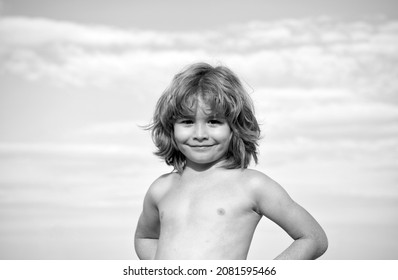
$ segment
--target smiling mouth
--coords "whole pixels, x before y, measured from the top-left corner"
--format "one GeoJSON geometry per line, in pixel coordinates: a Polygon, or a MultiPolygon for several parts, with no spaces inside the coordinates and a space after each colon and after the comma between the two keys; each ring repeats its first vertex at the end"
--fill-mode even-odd
{"type": "Polygon", "coordinates": [[[215,145],[189,145],[190,147],[195,148],[208,148],[213,146],[215,145]]]}

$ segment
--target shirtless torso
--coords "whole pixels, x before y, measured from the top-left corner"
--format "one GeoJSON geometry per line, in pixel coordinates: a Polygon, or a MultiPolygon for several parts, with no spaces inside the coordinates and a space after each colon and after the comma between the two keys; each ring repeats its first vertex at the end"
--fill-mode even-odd
{"type": "Polygon", "coordinates": [[[201,174],[201,180],[196,180],[190,176],[181,176],[175,173],[163,178],[162,194],[159,196],[158,209],[161,228],[155,259],[246,259],[252,237],[256,226],[261,217],[255,210],[255,203],[248,193],[244,182],[239,179],[241,170],[219,170],[208,174],[201,174]]]}
{"type": "Polygon", "coordinates": [[[144,206],[138,224],[135,239],[136,251],[140,259],[231,259],[246,259],[255,229],[262,216],[269,218],[283,228],[295,241],[276,258],[283,259],[309,259],[316,258],[324,252],[326,243],[326,238],[322,229],[312,216],[300,206],[294,202],[281,186],[261,172],[248,169],[234,169],[215,168],[202,172],[192,172],[186,169],[182,174],[174,173],[166,174],[157,179],[150,187],[144,200],[144,206]]]}

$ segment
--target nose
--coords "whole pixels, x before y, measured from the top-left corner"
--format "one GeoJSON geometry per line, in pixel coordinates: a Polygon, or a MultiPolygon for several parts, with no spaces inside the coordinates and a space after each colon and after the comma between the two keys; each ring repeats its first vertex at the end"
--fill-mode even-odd
{"type": "Polygon", "coordinates": [[[208,138],[208,133],[206,124],[196,123],[195,126],[194,137],[193,135],[194,140],[200,141],[207,140],[208,138]]]}

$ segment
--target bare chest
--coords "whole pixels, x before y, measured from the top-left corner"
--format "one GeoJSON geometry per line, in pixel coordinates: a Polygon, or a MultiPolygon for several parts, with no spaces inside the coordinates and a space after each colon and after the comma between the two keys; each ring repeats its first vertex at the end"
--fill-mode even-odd
{"type": "Polygon", "coordinates": [[[235,182],[223,180],[216,180],[211,183],[207,183],[204,179],[202,182],[178,182],[163,198],[159,205],[159,210],[161,222],[164,221],[175,224],[185,224],[185,225],[202,221],[213,221],[235,219],[253,213],[253,203],[244,191],[244,187],[235,182]]]}

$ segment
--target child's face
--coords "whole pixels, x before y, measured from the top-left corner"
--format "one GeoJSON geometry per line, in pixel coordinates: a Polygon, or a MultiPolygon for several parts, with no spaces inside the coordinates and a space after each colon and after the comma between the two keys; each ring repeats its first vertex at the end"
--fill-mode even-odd
{"type": "Polygon", "coordinates": [[[187,166],[193,165],[205,167],[206,166],[211,166],[218,162],[224,160],[232,137],[232,132],[225,118],[221,116],[214,116],[214,114],[209,113],[209,108],[200,98],[197,105],[197,109],[194,115],[177,119],[174,125],[174,133],[175,141],[180,151],[185,155],[187,162],[187,166]]]}

